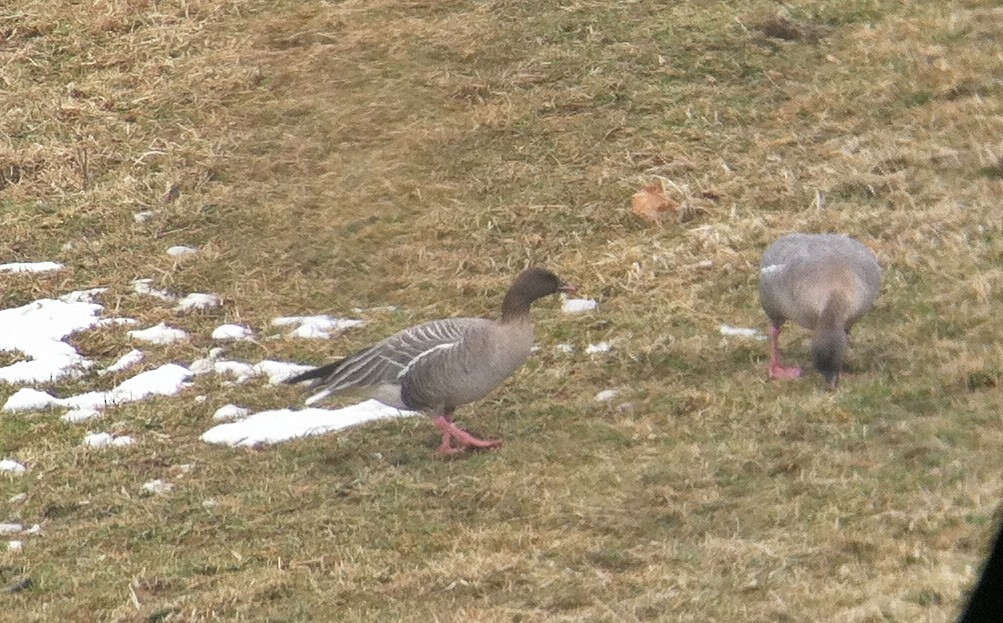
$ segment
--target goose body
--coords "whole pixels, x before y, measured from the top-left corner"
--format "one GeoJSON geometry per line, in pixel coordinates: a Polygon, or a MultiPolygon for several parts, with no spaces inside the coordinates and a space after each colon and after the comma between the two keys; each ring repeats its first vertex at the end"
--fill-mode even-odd
{"type": "Polygon", "coordinates": [[[774,378],[788,378],[800,375],[800,368],[785,368],[780,362],[778,341],[782,325],[789,320],[813,332],[811,347],[815,366],[825,377],[832,389],[836,388],[843,362],[850,329],[873,305],[881,288],[882,270],[874,254],[858,240],[839,234],[811,234],[795,233],[780,238],[767,249],[762,259],[760,279],[760,301],[771,323],[769,377],[774,378]]]}
{"type": "Polygon", "coordinates": [[[552,293],[575,290],[549,271],[535,267],[524,272],[512,283],[503,303],[501,321],[479,318],[452,318],[433,320],[400,331],[337,362],[308,371],[291,379],[289,383],[308,381],[319,391],[306,401],[311,404],[329,396],[355,390],[364,392],[387,405],[435,414],[434,421],[444,434],[439,453],[451,453],[471,448],[496,447],[500,442],[480,440],[461,429],[451,419],[456,408],[483,398],[517,370],[527,359],[533,346],[534,326],[529,311],[532,301],[552,293]],[[451,443],[455,438],[458,448],[451,443]]]}

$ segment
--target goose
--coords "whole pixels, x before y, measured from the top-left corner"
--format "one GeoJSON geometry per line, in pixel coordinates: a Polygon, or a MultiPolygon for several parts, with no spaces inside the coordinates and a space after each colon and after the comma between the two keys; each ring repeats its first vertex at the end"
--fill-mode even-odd
{"type": "Polygon", "coordinates": [[[814,365],[827,381],[829,389],[837,388],[852,325],[871,309],[880,290],[883,271],[874,254],[862,242],[844,235],[794,233],[779,238],[764,252],[760,275],[760,301],[772,325],[769,340],[768,377],[774,379],[794,378],[801,375],[800,367],[786,367],[782,364],[779,349],[779,339],[783,325],[788,319],[813,332],[811,346],[814,365]]]}
{"type": "Polygon", "coordinates": [[[505,295],[501,309],[501,319],[497,321],[481,318],[452,318],[433,320],[405,329],[336,362],[304,372],[285,382],[293,384],[310,381],[309,387],[320,390],[305,401],[308,405],[333,395],[352,390],[361,390],[382,403],[400,409],[420,411],[433,415],[433,421],[443,435],[437,453],[443,455],[501,446],[501,441],[480,439],[458,426],[452,419],[456,408],[483,398],[512,374],[527,360],[534,343],[534,326],[530,311],[531,304],[538,299],[559,292],[575,292],[577,288],[566,283],[551,271],[541,268],[528,268],[516,278],[505,295]]]}

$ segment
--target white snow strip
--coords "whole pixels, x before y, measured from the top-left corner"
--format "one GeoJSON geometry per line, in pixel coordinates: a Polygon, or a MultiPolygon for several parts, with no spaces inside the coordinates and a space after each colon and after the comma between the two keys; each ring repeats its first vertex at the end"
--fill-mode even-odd
{"type": "Polygon", "coordinates": [[[197,248],[181,245],[178,245],[170,247],[166,250],[167,255],[174,257],[178,257],[183,256],[192,255],[198,252],[197,248]]]}
{"type": "Polygon", "coordinates": [[[594,400],[601,402],[609,401],[619,396],[620,392],[614,389],[610,389],[608,390],[604,390],[599,392],[594,396],[594,400]]]}
{"type": "Polygon", "coordinates": [[[176,364],[166,364],[155,369],[146,371],[128,379],[109,391],[94,391],[61,399],[31,388],[23,388],[11,396],[4,405],[2,410],[11,412],[24,411],[35,411],[57,406],[67,407],[80,411],[88,409],[100,410],[107,406],[139,401],[155,396],[175,395],[190,384],[186,382],[193,376],[190,370],[176,364]]]}
{"type": "Polygon", "coordinates": [[[759,330],[752,328],[736,327],[725,324],[720,326],[720,333],[726,336],[730,336],[751,338],[761,340],[767,339],[765,335],[761,334],[759,330]]]}
{"type": "Polygon", "coordinates": [[[141,330],[136,330],[128,331],[127,334],[132,338],[155,344],[167,344],[182,340],[187,339],[188,335],[185,331],[169,327],[162,322],[157,325],[141,330]]]}
{"type": "Polygon", "coordinates": [[[144,483],[141,487],[141,491],[148,494],[157,495],[164,495],[171,492],[173,489],[173,484],[159,479],[155,479],[144,483]]]}
{"type": "Polygon", "coordinates": [[[21,353],[29,359],[0,368],[0,381],[12,384],[44,382],[54,380],[76,373],[93,364],[78,353],[74,347],[62,340],[69,335],[92,327],[99,323],[98,315],[102,307],[97,304],[79,301],[69,302],[64,300],[42,299],[20,307],[0,310],[0,351],[21,353]]]}
{"type": "Polygon", "coordinates": [[[255,368],[268,377],[268,383],[271,385],[278,385],[298,374],[304,372],[313,368],[313,366],[277,361],[265,360],[255,365],[255,368]]]}
{"type": "Polygon", "coordinates": [[[600,342],[596,344],[592,344],[588,345],[585,351],[588,354],[604,353],[612,351],[612,345],[607,342],[600,342]]]}
{"type": "Polygon", "coordinates": [[[0,524],[0,535],[4,535],[20,533],[23,529],[23,525],[18,523],[12,523],[4,522],[0,524]]]}
{"type": "Polygon", "coordinates": [[[213,371],[218,374],[231,376],[237,384],[243,383],[258,375],[259,373],[252,364],[234,361],[215,361],[212,366],[213,371]]]}
{"type": "Polygon", "coordinates": [[[144,353],[138,349],[133,349],[121,357],[112,364],[105,368],[98,371],[100,375],[122,371],[142,361],[144,357],[144,353]]]}
{"type": "Polygon", "coordinates": [[[287,327],[292,326],[296,327],[289,335],[295,337],[318,339],[330,338],[334,334],[352,327],[361,326],[365,321],[354,319],[339,318],[326,315],[318,315],[316,316],[292,316],[275,318],[272,322],[273,326],[287,327]]]}
{"type": "Polygon", "coordinates": [[[178,303],[176,309],[183,311],[189,311],[212,308],[222,305],[222,300],[217,294],[197,293],[191,293],[181,299],[178,303]]]}
{"type": "Polygon", "coordinates": [[[572,353],[575,349],[573,345],[569,343],[561,343],[554,346],[556,351],[568,354],[572,353]]]}
{"type": "Polygon", "coordinates": [[[0,272],[17,273],[28,273],[47,272],[62,269],[64,265],[56,262],[46,261],[41,262],[24,262],[0,264],[0,272]]]}
{"type": "Polygon", "coordinates": [[[134,280],[132,283],[134,291],[139,294],[149,295],[165,301],[172,302],[177,299],[177,296],[164,290],[157,289],[153,287],[153,279],[149,278],[134,280]]]}
{"type": "Polygon", "coordinates": [[[569,298],[565,298],[562,305],[562,312],[569,314],[573,314],[586,312],[594,310],[598,308],[598,302],[592,299],[581,298],[575,299],[569,298]]]}
{"type": "Polygon", "coordinates": [[[82,409],[74,409],[64,414],[60,419],[63,421],[70,423],[78,423],[90,420],[98,417],[103,414],[100,410],[88,408],[82,409]]]}
{"type": "Polygon", "coordinates": [[[114,446],[118,447],[132,445],[134,441],[133,437],[127,436],[114,437],[110,434],[105,432],[87,434],[84,439],[84,445],[96,448],[101,448],[110,446],[114,446]]]}
{"type": "Polygon", "coordinates": [[[19,540],[8,540],[7,547],[8,551],[15,552],[23,550],[23,542],[19,540]]]}
{"type": "Polygon", "coordinates": [[[15,460],[5,459],[0,461],[0,472],[7,472],[17,474],[25,473],[26,469],[25,466],[15,460]]]}
{"type": "Polygon", "coordinates": [[[213,419],[217,421],[228,421],[241,419],[251,414],[250,409],[245,408],[232,404],[228,404],[219,408],[213,415],[213,419]]]}
{"type": "Polygon", "coordinates": [[[225,324],[217,327],[211,334],[211,338],[215,340],[228,340],[245,341],[253,338],[253,332],[245,326],[233,324],[225,324]]]}
{"type": "Polygon", "coordinates": [[[107,291],[107,288],[93,288],[91,289],[71,292],[60,297],[59,300],[68,303],[75,303],[79,302],[88,303],[95,303],[95,299],[98,295],[107,291]]]}
{"type": "Polygon", "coordinates": [[[280,442],[306,436],[319,435],[343,429],[374,420],[415,415],[415,412],[403,411],[385,405],[375,400],[369,400],[359,404],[335,410],[313,408],[297,411],[286,409],[259,412],[240,421],[218,425],[205,432],[200,438],[209,443],[249,447],[280,442]]]}

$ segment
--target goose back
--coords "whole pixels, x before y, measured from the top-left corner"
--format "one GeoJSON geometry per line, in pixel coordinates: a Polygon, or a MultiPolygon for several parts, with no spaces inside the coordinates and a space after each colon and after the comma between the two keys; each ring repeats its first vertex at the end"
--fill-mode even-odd
{"type": "Polygon", "coordinates": [[[785,320],[790,320],[810,330],[815,329],[823,312],[831,301],[836,301],[840,313],[839,324],[847,329],[872,307],[880,289],[882,270],[875,256],[865,245],[850,237],[834,234],[790,234],[779,239],[766,250],[762,260],[760,280],[760,296],[763,307],[774,326],[780,326],[785,320]]]}

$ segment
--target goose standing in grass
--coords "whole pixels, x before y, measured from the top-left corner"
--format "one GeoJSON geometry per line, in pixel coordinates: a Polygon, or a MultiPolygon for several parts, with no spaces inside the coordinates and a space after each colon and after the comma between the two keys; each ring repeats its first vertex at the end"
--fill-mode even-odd
{"type": "Polygon", "coordinates": [[[784,367],[781,361],[778,342],[783,322],[790,320],[812,331],[811,348],[814,365],[827,381],[830,389],[836,389],[849,340],[849,332],[853,324],[872,307],[881,287],[882,270],[875,255],[862,243],[845,235],[793,233],[780,238],[767,249],[762,259],[760,279],[760,299],[771,324],[768,376],[772,378],[794,378],[802,375],[799,367],[784,367]]]}
{"type": "Polygon", "coordinates": [[[433,414],[433,421],[443,434],[437,453],[450,454],[472,449],[491,448],[501,445],[501,441],[480,439],[459,427],[452,419],[456,407],[481,399],[497,387],[527,360],[533,345],[535,329],[529,308],[535,300],[559,292],[574,292],[576,288],[564,282],[551,271],[540,268],[531,268],[518,275],[503,299],[501,320],[497,321],[481,318],[453,318],[434,320],[408,328],[339,361],[311,370],[289,379],[288,383],[312,381],[310,386],[321,390],[306,400],[309,405],[329,396],[354,389],[361,389],[377,400],[395,408],[423,411],[433,414]]]}

